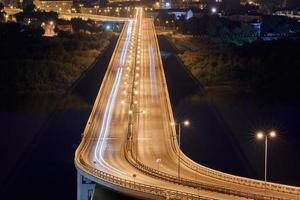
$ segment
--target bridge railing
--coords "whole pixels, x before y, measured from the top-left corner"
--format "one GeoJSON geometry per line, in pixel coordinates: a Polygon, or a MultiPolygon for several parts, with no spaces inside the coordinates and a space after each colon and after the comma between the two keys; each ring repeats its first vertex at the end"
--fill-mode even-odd
{"type": "Polygon", "coordinates": [[[196,163],[194,163],[187,158],[185,160],[184,157],[181,161],[185,163],[185,165],[199,173],[215,178],[217,178],[224,181],[238,184],[257,188],[262,189],[266,189],[272,191],[281,192],[291,194],[300,195],[300,188],[298,187],[290,186],[281,184],[266,182],[261,181],[243,177],[232,175],[218,171],[202,166],[196,163]]]}
{"type": "MultiPolygon", "coordinates": [[[[171,142],[175,153],[179,156],[179,151],[180,153],[181,161],[188,167],[200,174],[202,174],[214,178],[225,181],[242,185],[249,186],[261,189],[265,189],[269,190],[291,194],[300,195],[300,187],[289,186],[287,185],[268,182],[266,183],[263,181],[237,176],[222,172],[206,167],[197,163],[193,161],[184,154],[180,149],[177,142],[176,137],[176,131],[174,126],[167,126],[171,135],[171,142]]],[[[170,101],[169,96],[167,84],[164,73],[164,71],[162,68],[163,64],[160,58],[160,65],[159,70],[161,70],[162,77],[161,78],[163,82],[164,91],[166,98],[164,98],[167,106],[168,120],[170,124],[174,122],[174,118],[170,101]]],[[[156,31],[155,34],[157,48],[156,48],[160,56],[160,51],[156,34],[156,31]]]]}
{"type": "MultiPolygon", "coordinates": [[[[196,189],[203,190],[220,193],[228,195],[238,196],[241,197],[254,199],[259,200],[284,200],[283,198],[279,198],[274,195],[267,195],[256,193],[244,192],[239,190],[235,190],[231,189],[231,188],[218,186],[201,182],[183,178],[178,179],[178,177],[169,174],[152,168],[144,164],[140,161],[139,160],[135,160],[135,161],[127,157],[127,160],[134,166],[141,171],[151,176],[172,182],[196,188],[196,189]]],[[[288,198],[285,199],[288,200],[288,198]]]]}
{"type": "Polygon", "coordinates": [[[106,172],[97,169],[93,166],[85,161],[82,155],[82,151],[85,145],[89,143],[90,141],[84,138],[78,149],[76,150],[75,157],[75,166],[79,169],[88,174],[102,181],[130,190],[142,193],[146,196],[152,195],[156,197],[156,199],[167,199],[190,200],[215,200],[217,199],[207,197],[203,197],[199,195],[196,195],[166,188],[159,187],[145,184],[134,181],[131,181],[127,179],[118,177],[106,172]]]}

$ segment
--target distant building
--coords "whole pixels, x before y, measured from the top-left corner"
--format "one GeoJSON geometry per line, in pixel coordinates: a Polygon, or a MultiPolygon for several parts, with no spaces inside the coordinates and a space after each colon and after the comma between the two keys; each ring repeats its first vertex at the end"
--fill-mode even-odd
{"type": "Polygon", "coordinates": [[[240,5],[241,1],[242,0],[201,0],[203,1],[199,0],[199,2],[203,2],[210,5],[214,4],[218,5],[217,4],[229,5],[233,6],[240,5]]]}
{"type": "Polygon", "coordinates": [[[172,8],[171,4],[171,0],[160,0],[160,8],[163,9],[171,9],[172,8]]]}
{"type": "Polygon", "coordinates": [[[210,9],[213,7],[219,8],[226,7],[235,7],[240,5],[240,0],[164,0],[170,2],[171,8],[184,8],[188,9],[189,8],[193,8],[206,9],[206,8],[210,9]]]}
{"type": "Polygon", "coordinates": [[[186,19],[191,19],[189,18],[193,17],[193,12],[189,9],[169,9],[167,13],[175,16],[176,19],[181,19],[179,18],[184,17],[186,19]]]}
{"type": "Polygon", "coordinates": [[[119,3],[124,2],[138,2],[142,0],[108,0],[108,3],[118,3],[121,2],[119,3]]]}
{"type": "MultiPolygon", "coordinates": [[[[167,10],[162,10],[166,13],[170,15],[173,15],[177,20],[181,18],[183,18],[187,20],[193,17],[195,17],[197,18],[202,16],[208,13],[201,11],[203,10],[195,9],[169,9],[167,10]]],[[[145,13],[147,17],[154,18],[154,19],[158,17],[160,11],[163,11],[161,10],[151,10],[153,11],[148,11],[145,13]]]]}
{"type": "Polygon", "coordinates": [[[35,4],[39,9],[47,11],[64,12],[71,12],[71,10],[73,5],[73,1],[71,0],[60,0],[56,1],[50,0],[35,0],[35,4]]]}
{"type": "Polygon", "coordinates": [[[22,6],[22,2],[24,1],[20,0],[0,0],[0,2],[2,2],[3,3],[5,7],[21,7],[22,6]]]}

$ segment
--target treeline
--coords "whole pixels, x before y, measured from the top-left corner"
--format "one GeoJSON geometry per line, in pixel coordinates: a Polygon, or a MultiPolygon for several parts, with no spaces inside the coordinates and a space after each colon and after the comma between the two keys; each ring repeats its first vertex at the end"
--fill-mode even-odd
{"type": "Polygon", "coordinates": [[[14,23],[0,24],[0,64],[1,68],[0,79],[0,92],[60,92],[65,90],[81,74],[83,70],[87,69],[100,53],[109,43],[112,33],[108,32],[104,32],[93,34],[76,33],[70,34],[66,34],[51,38],[41,37],[41,34],[36,34],[35,30],[30,29],[26,26],[14,23]]]}
{"type": "Polygon", "coordinates": [[[177,23],[178,31],[183,34],[190,34],[194,36],[208,36],[212,38],[217,39],[221,42],[228,43],[232,43],[238,45],[244,44],[246,42],[252,42],[258,38],[257,32],[252,25],[229,20],[224,18],[222,18],[216,15],[205,15],[199,18],[192,18],[188,20],[179,20],[175,23],[177,23]]]}
{"type": "Polygon", "coordinates": [[[300,24],[297,20],[282,16],[264,15],[260,17],[259,23],[254,20],[251,22],[243,22],[236,21],[226,17],[221,17],[217,15],[204,15],[200,17],[193,17],[187,20],[183,17],[177,20],[174,15],[167,14],[161,11],[155,20],[155,24],[158,26],[162,26],[172,28],[178,32],[185,35],[191,35],[194,37],[208,37],[213,40],[221,44],[226,44],[241,45],[255,41],[261,37],[267,37],[271,39],[278,38],[299,37],[300,31],[300,24]]]}
{"type": "Polygon", "coordinates": [[[182,39],[170,39],[174,42],[180,40],[179,44],[182,52],[179,56],[185,65],[192,73],[196,77],[206,86],[230,86],[244,92],[256,94],[273,96],[277,94],[280,98],[291,97],[295,97],[300,89],[299,81],[300,79],[300,62],[299,58],[300,46],[300,41],[294,40],[281,40],[269,42],[259,41],[241,46],[221,47],[214,44],[206,40],[202,40],[190,38],[183,42],[182,39]],[[198,46],[191,49],[185,47],[192,43],[198,46]]]}
{"type": "Polygon", "coordinates": [[[267,33],[283,34],[287,35],[298,34],[300,33],[300,24],[298,20],[283,16],[282,16],[267,15],[262,17],[262,27],[261,29],[262,35],[269,34],[267,33]]]}

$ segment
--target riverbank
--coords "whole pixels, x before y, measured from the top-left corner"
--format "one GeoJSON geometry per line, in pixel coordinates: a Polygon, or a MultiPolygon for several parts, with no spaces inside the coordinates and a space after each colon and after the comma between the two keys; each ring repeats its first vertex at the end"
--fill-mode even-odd
{"type": "MultiPolygon", "coordinates": [[[[5,199],[19,199],[23,198],[30,199],[76,199],[76,170],[73,163],[74,153],[81,139],[81,134],[84,129],[103,78],[118,38],[114,37],[98,59],[92,67],[78,78],[75,84],[70,87],[68,94],[60,100],[57,106],[49,114],[49,110],[20,110],[0,113],[1,122],[1,152],[2,162],[7,164],[0,167],[3,174],[0,181],[1,185],[1,193],[5,199]]],[[[54,104],[55,99],[42,98],[46,101],[49,107],[54,104]]],[[[39,105],[39,101],[30,103],[39,105]]],[[[21,104],[16,106],[22,107],[23,105],[20,99],[21,104]]]]}
{"type": "Polygon", "coordinates": [[[263,143],[255,139],[255,132],[259,130],[268,130],[273,129],[277,130],[279,137],[269,143],[269,171],[268,180],[280,183],[295,185],[300,186],[300,177],[298,171],[300,165],[300,161],[297,159],[300,155],[300,140],[297,126],[300,120],[300,107],[297,102],[275,101],[271,102],[258,96],[246,94],[241,95],[241,93],[231,87],[223,86],[219,85],[215,86],[202,84],[201,80],[191,78],[190,74],[185,71],[189,68],[182,65],[183,63],[178,59],[177,54],[181,52],[179,48],[175,49],[163,35],[159,37],[160,48],[165,54],[170,56],[163,57],[163,62],[167,79],[171,102],[175,116],[177,120],[188,118],[191,122],[191,127],[184,130],[182,141],[183,151],[195,161],[211,168],[237,175],[258,179],[263,179],[264,149],[263,143]]]}
{"type": "Polygon", "coordinates": [[[103,33],[91,34],[77,33],[50,38],[40,37],[42,38],[26,38],[22,46],[18,46],[18,42],[12,42],[11,39],[5,40],[1,43],[0,47],[7,50],[1,54],[0,59],[2,70],[0,77],[1,88],[0,86],[1,104],[0,109],[8,111],[15,109],[16,110],[25,109],[30,111],[35,110],[49,110],[48,106],[52,104],[45,104],[45,100],[50,99],[52,101],[60,98],[74,85],[81,75],[93,67],[95,63],[109,44],[113,36],[112,32],[101,32],[103,33]],[[16,104],[24,104],[16,108],[16,104]],[[37,103],[33,105],[32,101],[37,103]]]}
{"type": "MultiPolygon", "coordinates": [[[[1,38],[0,48],[5,50],[0,56],[1,71],[0,80],[0,95],[7,98],[1,101],[10,103],[14,96],[24,98],[32,96],[48,96],[54,98],[61,95],[66,92],[83,73],[91,68],[99,57],[109,44],[114,34],[110,32],[95,33],[97,34],[75,33],[62,35],[55,37],[26,37],[22,40],[9,37],[5,38],[1,38]],[[18,44],[22,42],[21,46],[18,44]]],[[[8,107],[2,104],[2,108],[8,107]]]]}
{"type": "Polygon", "coordinates": [[[297,66],[299,61],[297,53],[300,51],[299,46],[300,40],[282,40],[267,42],[263,41],[259,41],[249,44],[245,44],[241,46],[227,45],[222,44],[208,38],[188,37],[179,34],[165,36],[177,51],[177,55],[179,59],[190,72],[196,78],[206,87],[230,87],[241,95],[257,95],[262,97],[269,102],[274,101],[298,101],[300,97],[296,92],[300,89],[297,81],[300,77],[300,71],[297,66]],[[277,91],[280,88],[284,88],[284,90],[277,91]]]}

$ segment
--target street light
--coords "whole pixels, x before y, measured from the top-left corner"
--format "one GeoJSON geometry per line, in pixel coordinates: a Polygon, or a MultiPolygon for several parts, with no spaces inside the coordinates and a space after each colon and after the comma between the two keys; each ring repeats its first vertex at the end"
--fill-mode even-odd
{"type": "Polygon", "coordinates": [[[189,127],[190,123],[188,120],[183,120],[185,121],[177,122],[171,122],[171,126],[175,126],[175,128],[177,124],[178,128],[178,139],[179,149],[178,164],[178,177],[180,180],[180,170],[181,154],[181,149],[180,151],[181,143],[181,124],[182,124],[187,127],[188,125],[189,127]]]}
{"type": "Polygon", "coordinates": [[[213,7],[212,6],[211,11],[212,13],[216,13],[217,12],[217,8],[213,7]]]}
{"type": "Polygon", "coordinates": [[[161,158],[157,158],[156,161],[158,170],[159,172],[159,166],[161,162],[161,158]]]}
{"type": "Polygon", "coordinates": [[[134,182],[134,187],[135,185],[135,179],[137,175],[136,174],[132,174],[132,175],[134,182]]]}
{"type": "Polygon", "coordinates": [[[271,131],[267,134],[264,134],[266,133],[260,131],[256,133],[256,138],[259,140],[263,140],[264,138],[265,142],[265,156],[264,154],[265,159],[264,166],[265,164],[264,169],[264,179],[266,185],[267,179],[267,162],[268,146],[268,138],[273,139],[277,136],[277,133],[275,131],[271,131]]]}

